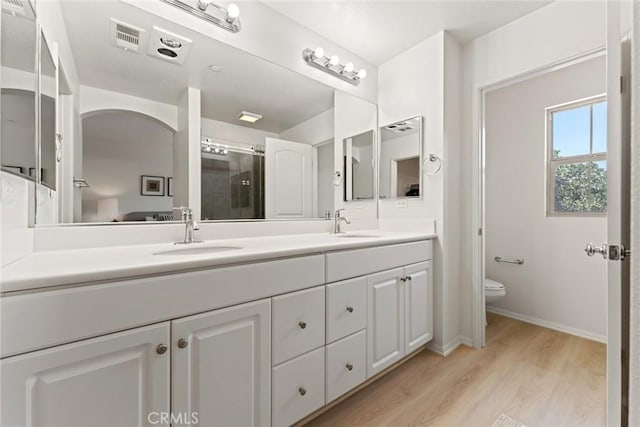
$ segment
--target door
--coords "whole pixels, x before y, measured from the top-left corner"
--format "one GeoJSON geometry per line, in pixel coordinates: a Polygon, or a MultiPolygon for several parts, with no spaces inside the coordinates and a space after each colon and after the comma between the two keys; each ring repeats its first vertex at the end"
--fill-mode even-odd
{"type": "Polygon", "coordinates": [[[265,218],[304,218],[313,216],[313,174],[312,165],[313,151],[311,145],[272,138],[266,138],[265,155],[265,218]]]}
{"type": "Polygon", "coordinates": [[[433,338],[433,315],[432,304],[433,298],[432,267],[432,261],[420,263],[405,267],[404,288],[405,316],[405,344],[404,349],[406,355],[419,348],[433,338]]]}
{"type": "Polygon", "coordinates": [[[607,179],[607,243],[603,244],[604,255],[607,260],[608,290],[607,373],[607,411],[608,425],[628,425],[629,345],[629,302],[630,264],[623,251],[629,248],[630,238],[630,112],[631,68],[630,70],[631,44],[628,39],[621,43],[620,6],[617,2],[607,2],[607,94],[608,98],[607,135],[608,164],[607,179]]]}
{"type": "Polygon", "coordinates": [[[119,333],[4,359],[2,363],[2,411],[0,424],[7,427],[16,426],[78,427],[85,426],[99,427],[151,425],[161,414],[169,411],[169,381],[170,353],[167,348],[169,341],[169,322],[119,333]]]}
{"type": "Polygon", "coordinates": [[[174,414],[198,414],[199,426],[267,426],[270,422],[270,367],[271,363],[270,330],[270,300],[263,300],[172,321],[172,410],[174,414]]]}
{"type": "Polygon", "coordinates": [[[367,378],[375,375],[402,358],[404,354],[404,304],[402,283],[403,269],[399,268],[376,274],[367,277],[367,344],[368,348],[367,357],[367,378]]]}

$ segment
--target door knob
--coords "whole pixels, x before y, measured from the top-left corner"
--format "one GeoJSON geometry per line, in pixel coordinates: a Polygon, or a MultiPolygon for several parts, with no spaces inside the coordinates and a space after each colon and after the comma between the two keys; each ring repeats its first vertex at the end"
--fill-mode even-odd
{"type": "Polygon", "coordinates": [[[349,363],[346,364],[346,369],[350,371],[353,370],[353,366],[354,368],[353,364],[349,363]]]}
{"type": "Polygon", "coordinates": [[[300,321],[298,324],[301,329],[305,329],[307,327],[307,323],[303,321],[300,321]]]}
{"type": "Polygon", "coordinates": [[[607,243],[603,244],[603,246],[599,247],[598,247],[591,243],[588,243],[585,248],[584,250],[588,257],[589,256],[594,256],[597,252],[597,254],[601,254],[606,260],[607,256],[607,243]]]}
{"type": "Polygon", "coordinates": [[[298,391],[301,396],[305,396],[307,392],[307,390],[303,387],[299,387],[298,391]]]}
{"type": "Polygon", "coordinates": [[[157,354],[161,355],[165,353],[166,352],[168,348],[166,344],[159,344],[156,348],[156,350],[157,354]]]}
{"type": "Polygon", "coordinates": [[[177,343],[178,347],[181,349],[183,349],[187,347],[188,346],[188,342],[186,339],[182,338],[180,338],[177,343]]]}
{"type": "Polygon", "coordinates": [[[354,309],[352,306],[347,306],[346,311],[350,313],[353,313],[354,309]]]}

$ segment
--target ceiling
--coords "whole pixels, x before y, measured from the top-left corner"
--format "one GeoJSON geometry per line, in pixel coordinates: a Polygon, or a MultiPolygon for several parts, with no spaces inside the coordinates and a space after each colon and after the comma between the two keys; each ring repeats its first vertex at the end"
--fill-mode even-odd
{"type": "Polygon", "coordinates": [[[448,30],[460,43],[465,43],[475,38],[546,5],[552,2],[545,0],[513,0],[509,1],[463,0],[435,1],[430,0],[416,1],[389,0],[385,1],[360,1],[344,0],[338,1],[300,0],[296,1],[264,0],[267,5],[335,43],[351,51],[373,64],[380,65],[393,57],[442,30],[448,30]]]}
{"type": "Polygon", "coordinates": [[[112,0],[102,1],[64,0],[61,5],[81,84],[101,88],[170,104],[177,105],[188,85],[202,90],[202,113],[204,117],[271,132],[278,133],[333,107],[333,89],[307,77],[153,15],[120,1],[112,0]],[[141,45],[140,53],[128,52],[111,44],[110,33],[110,17],[142,29],[149,38],[154,25],[188,39],[193,42],[185,63],[180,65],[147,55],[148,40],[141,45]],[[238,121],[237,116],[241,110],[261,114],[264,118],[254,124],[238,121]],[[209,71],[212,64],[223,68],[220,72],[209,71]]]}

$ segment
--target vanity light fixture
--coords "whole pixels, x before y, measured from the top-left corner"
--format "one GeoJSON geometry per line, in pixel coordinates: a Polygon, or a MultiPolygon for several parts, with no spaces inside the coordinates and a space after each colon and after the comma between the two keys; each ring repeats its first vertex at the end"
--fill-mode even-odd
{"type": "Polygon", "coordinates": [[[223,144],[215,143],[209,141],[204,138],[201,142],[201,151],[207,153],[219,155],[226,155],[229,153],[228,146],[223,144]]]}
{"type": "Polygon", "coordinates": [[[248,122],[252,123],[256,122],[262,118],[262,115],[245,111],[242,111],[237,117],[239,120],[248,122]]]}
{"type": "Polygon", "coordinates": [[[362,79],[363,79],[368,75],[365,69],[361,69],[356,72],[353,63],[348,62],[344,65],[340,64],[340,60],[338,56],[334,55],[326,58],[323,47],[318,47],[314,49],[303,49],[303,58],[307,64],[331,74],[354,85],[358,85],[362,79]]]}
{"type": "Polygon", "coordinates": [[[180,9],[195,16],[218,26],[233,33],[239,32],[241,28],[239,18],[240,10],[237,5],[232,3],[226,8],[210,0],[161,0],[164,2],[180,9]],[[211,6],[214,10],[213,12],[209,12],[211,6]]]}

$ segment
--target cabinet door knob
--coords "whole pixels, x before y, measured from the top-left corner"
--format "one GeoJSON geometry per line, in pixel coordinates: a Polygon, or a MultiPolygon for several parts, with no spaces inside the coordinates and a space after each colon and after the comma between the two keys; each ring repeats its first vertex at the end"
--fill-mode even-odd
{"type": "Polygon", "coordinates": [[[402,277],[399,279],[403,282],[406,282],[407,280],[407,278],[406,277],[402,277]]]}
{"type": "Polygon", "coordinates": [[[180,349],[183,349],[187,347],[188,345],[188,341],[186,339],[180,338],[182,339],[179,339],[177,344],[180,349]]]}
{"type": "Polygon", "coordinates": [[[303,387],[299,387],[298,391],[301,396],[305,396],[307,392],[305,388],[303,387]]]}
{"type": "Polygon", "coordinates": [[[346,312],[353,313],[354,309],[352,306],[347,306],[346,310],[348,311],[346,312]]]}
{"type": "Polygon", "coordinates": [[[412,280],[412,276],[406,276],[406,280],[411,281],[412,280]]]}
{"type": "Polygon", "coordinates": [[[353,366],[354,368],[353,364],[349,363],[346,364],[346,369],[350,371],[353,370],[353,366]]]}
{"type": "Polygon", "coordinates": [[[156,353],[161,355],[165,353],[166,352],[168,348],[166,344],[159,344],[156,348],[156,353]]]}
{"type": "Polygon", "coordinates": [[[303,321],[300,321],[298,324],[301,329],[305,329],[307,327],[307,323],[303,321]]]}

